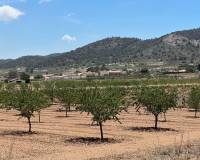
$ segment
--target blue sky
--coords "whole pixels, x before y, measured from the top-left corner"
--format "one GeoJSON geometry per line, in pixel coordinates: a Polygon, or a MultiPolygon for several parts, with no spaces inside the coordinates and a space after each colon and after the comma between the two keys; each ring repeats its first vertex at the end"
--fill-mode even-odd
{"type": "Polygon", "coordinates": [[[14,58],[26,55],[45,55],[47,54],[68,51],[103,38],[115,36],[128,37],[136,37],[144,39],[157,37],[173,31],[200,27],[200,14],[199,10],[200,4],[200,0],[0,0],[0,59],[4,58],[14,58]]]}

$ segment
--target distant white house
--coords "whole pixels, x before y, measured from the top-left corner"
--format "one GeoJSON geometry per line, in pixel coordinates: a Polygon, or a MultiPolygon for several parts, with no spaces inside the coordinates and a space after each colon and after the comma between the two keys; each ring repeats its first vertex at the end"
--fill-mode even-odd
{"type": "Polygon", "coordinates": [[[78,74],[74,73],[72,74],[64,74],[60,76],[59,75],[49,74],[44,74],[43,76],[45,81],[52,80],[64,80],[77,79],[86,78],[86,75],[84,75],[81,73],[76,73],[78,74]]]}
{"type": "Polygon", "coordinates": [[[109,76],[118,76],[123,74],[124,73],[120,70],[110,70],[109,72],[109,76]]]}

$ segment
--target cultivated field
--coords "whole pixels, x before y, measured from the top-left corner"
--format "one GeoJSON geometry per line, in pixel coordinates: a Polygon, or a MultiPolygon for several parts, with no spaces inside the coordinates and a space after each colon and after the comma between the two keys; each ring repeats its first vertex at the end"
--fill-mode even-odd
{"type": "Polygon", "coordinates": [[[32,128],[35,133],[30,135],[22,131],[27,131],[28,128],[27,119],[18,119],[17,113],[13,111],[6,112],[5,110],[0,110],[0,159],[29,160],[75,160],[94,159],[112,157],[119,155],[132,155],[141,154],[153,150],[157,147],[168,146],[172,145],[200,139],[200,119],[193,119],[194,113],[189,111],[186,109],[180,109],[169,111],[167,115],[167,122],[162,122],[163,118],[162,115],[160,118],[159,127],[166,128],[155,132],[147,127],[154,127],[154,118],[152,115],[148,115],[144,112],[140,115],[135,112],[134,108],[130,109],[128,113],[123,112],[120,117],[122,124],[110,121],[104,124],[104,134],[105,138],[111,138],[108,143],[101,143],[87,142],[76,141],[76,138],[85,137],[99,137],[100,135],[98,126],[91,126],[91,117],[85,113],[81,114],[78,112],[73,111],[69,113],[69,117],[65,118],[65,113],[57,111],[59,107],[55,105],[41,112],[41,123],[38,123],[38,119],[37,115],[31,120],[33,121],[32,128]]]}

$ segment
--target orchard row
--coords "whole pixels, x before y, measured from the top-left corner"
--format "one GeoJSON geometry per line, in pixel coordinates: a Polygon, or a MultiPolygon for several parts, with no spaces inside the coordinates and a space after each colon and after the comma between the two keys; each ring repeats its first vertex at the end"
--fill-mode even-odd
{"type": "Polygon", "coordinates": [[[128,107],[135,107],[138,112],[141,108],[146,110],[154,116],[155,120],[154,128],[158,130],[158,125],[159,115],[162,114],[166,115],[167,111],[171,109],[175,109],[179,107],[189,107],[195,110],[195,118],[197,118],[197,113],[200,108],[200,88],[197,86],[187,87],[165,86],[136,85],[133,87],[115,87],[111,86],[103,87],[96,86],[92,87],[78,87],[78,88],[65,85],[62,85],[62,83],[56,84],[56,82],[42,82],[44,83],[20,84],[0,84],[0,105],[1,109],[10,110],[15,110],[19,112],[19,116],[27,119],[29,126],[29,132],[32,132],[31,123],[31,119],[35,113],[39,113],[39,123],[40,121],[40,114],[42,110],[46,108],[51,106],[55,102],[60,104],[65,110],[66,118],[68,115],[69,110],[70,112],[72,106],[75,106],[75,109],[81,113],[85,112],[89,113],[92,117],[92,121],[97,123],[100,129],[101,136],[101,140],[103,140],[103,123],[109,120],[112,120],[120,122],[119,114],[123,111],[128,111],[128,107]]]}

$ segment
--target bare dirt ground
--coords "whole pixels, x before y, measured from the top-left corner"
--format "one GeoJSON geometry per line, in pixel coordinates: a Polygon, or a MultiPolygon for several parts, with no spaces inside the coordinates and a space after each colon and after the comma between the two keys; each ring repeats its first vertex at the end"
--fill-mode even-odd
{"type": "MultiPolygon", "coordinates": [[[[193,119],[194,112],[190,112],[186,109],[173,111],[170,111],[167,115],[168,122],[159,122],[159,126],[163,128],[170,128],[170,130],[164,129],[157,132],[149,130],[148,127],[152,127],[154,124],[154,119],[152,115],[145,115],[147,114],[138,115],[134,109],[130,109],[128,113],[123,113],[120,115],[122,124],[110,121],[110,122],[104,124],[104,134],[105,138],[111,138],[115,139],[109,143],[101,143],[97,144],[93,143],[73,143],[69,141],[74,138],[87,137],[99,137],[99,126],[91,126],[91,117],[85,113],[81,114],[78,112],[70,112],[68,118],[64,117],[65,113],[56,111],[59,106],[54,106],[48,109],[47,109],[42,112],[41,121],[43,121],[39,124],[37,115],[32,120],[32,128],[35,133],[30,135],[23,133],[28,127],[26,119],[19,119],[15,111],[8,111],[0,110],[0,160],[5,159],[10,155],[10,159],[19,160],[81,160],[105,157],[131,153],[141,153],[159,146],[167,146],[179,143],[196,140],[200,139],[200,119],[193,119]]],[[[162,115],[159,120],[163,120],[162,115]]]]}

